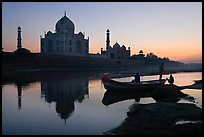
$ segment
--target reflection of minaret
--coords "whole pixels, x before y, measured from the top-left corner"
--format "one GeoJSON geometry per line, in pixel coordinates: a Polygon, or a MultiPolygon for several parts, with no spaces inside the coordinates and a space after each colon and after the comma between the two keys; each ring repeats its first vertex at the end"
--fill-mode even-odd
{"type": "Polygon", "coordinates": [[[17,83],[18,96],[18,108],[20,111],[21,107],[21,100],[22,90],[22,86],[18,84],[17,83]]]}
{"type": "Polygon", "coordinates": [[[17,49],[18,49],[22,48],[21,41],[21,29],[19,25],[18,29],[17,33],[18,32],[17,45],[17,49]]]}
{"type": "Polygon", "coordinates": [[[110,32],[108,28],[107,31],[106,36],[107,34],[106,43],[106,50],[107,52],[110,46],[110,32]]]}

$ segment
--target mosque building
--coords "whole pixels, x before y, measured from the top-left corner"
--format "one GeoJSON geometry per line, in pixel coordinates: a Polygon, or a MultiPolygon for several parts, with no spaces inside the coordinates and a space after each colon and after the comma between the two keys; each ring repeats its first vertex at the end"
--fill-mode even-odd
{"type": "Polygon", "coordinates": [[[107,29],[106,36],[106,50],[103,50],[103,48],[101,48],[101,55],[105,55],[107,58],[114,59],[130,59],[130,48],[129,46],[127,50],[126,48],[124,45],[120,46],[117,42],[113,45],[113,47],[110,46],[110,31],[111,30],[107,29]]]}
{"type": "Polygon", "coordinates": [[[87,39],[85,39],[85,33],[84,35],[81,31],[77,34],[74,33],[75,29],[75,26],[73,22],[66,16],[66,12],[65,11],[65,15],[57,22],[55,26],[55,31],[57,32],[53,33],[50,31],[46,32],[44,38],[41,35],[41,45],[40,50],[41,48],[41,54],[62,55],[79,56],[88,56],[89,54],[89,38],[87,39]]]}

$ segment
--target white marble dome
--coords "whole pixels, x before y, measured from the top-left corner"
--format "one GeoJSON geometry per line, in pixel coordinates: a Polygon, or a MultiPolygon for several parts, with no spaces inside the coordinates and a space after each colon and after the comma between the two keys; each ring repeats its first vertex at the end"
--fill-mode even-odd
{"type": "Polygon", "coordinates": [[[65,16],[60,19],[56,24],[56,32],[59,33],[57,32],[62,33],[60,32],[64,33],[68,33],[73,34],[75,29],[74,23],[65,15],[65,16]]]}

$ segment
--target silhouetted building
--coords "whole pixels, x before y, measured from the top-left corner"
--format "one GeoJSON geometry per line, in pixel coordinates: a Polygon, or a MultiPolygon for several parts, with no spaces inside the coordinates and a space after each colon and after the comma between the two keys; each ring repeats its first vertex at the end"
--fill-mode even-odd
{"type": "Polygon", "coordinates": [[[132,60],[138,61],[139,64],[144,64],[145,62],[145,56],[142,50],[141,51],[140,49],[139,54],[135,55],[137,54],[132,55],[130,58],[132,60]]]}
{"type": "Polygon", "coordinates": [[[101,55],[106,55],[107,58],[116,59],[129,59],[130,57],[130,48],[129,46],[127,50],[126,48],[127,47],[123,45],[121,46],[116,42],[113,46],[112,48],[110,45],[110,31],[108,28],[106,35],[107,36],[106,39],[106,51],[101,48],[101,55]]]}
{"type": "Polygon", "coordinates": [[[146,56],[144,55],[142,50],[139,51],[139,56],[142,57],[146,56]]]}
{"type": "Polygon", "coordinates": [[[17,45],[17,49],[18,49],[22,48],[21,41],[22,40],[21,37],[21,29],[19,25],[18,29],[17,33],[18,32],[17,45]]]}
{"type": "Polygon", "coordinates": [[[25,56],[31,53],[30,50],[26,49],[27,48],[22,48],[22,46],[21,39],[22,41],[21,34],[21,28],[19,25],[17,32],[18,32],[17,41],[17,48],[14,52],[14,55],[17,56],[25,56]]]}
{"type": "Polygon", "coordinates": [[[65,11],[65,15],[57,22],[55,27],[56,29],[56,33],[52,33],[51,31],[48,31],[45,35],[43,39],[41,35],[41,53],[44,54],[63,55],[82,56],[88,56],[89,50],[89,39],[90,38],[86,39],[83,37],[86,35],[81,32],[77,33],[79,34],[74,34],[75,27],[73,22],[66,16],[66,12],[65,11]]]}

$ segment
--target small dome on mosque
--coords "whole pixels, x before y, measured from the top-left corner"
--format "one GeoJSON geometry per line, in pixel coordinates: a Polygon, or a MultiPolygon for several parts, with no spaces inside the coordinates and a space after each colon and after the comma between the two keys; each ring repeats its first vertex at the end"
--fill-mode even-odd
{"type": "Polygon", "coordinates": [[[81,32],[79,32],[78,35],[83,35],[83,33],[81,32]]]}
{"type": "Polygon", "coordinates": [[[143,54],[143,51],[141,50],[140,49],[139,54],[143,54]]]}
{"type": "Polygon", "coordinates": [[[15,56],[25,56],[30,54],[31,52],[31,51],[25,48],[18,48],[20,49],[16,49],[14,52],[15,56]]]}
{"type": "Polygon", "coordinates": [[[79,37],[84,38],[84,34],[81,32],[79,32],[78,35],[79,37]]]}
{"type": "Polygon", "coordinates": [[[67,32],[74,33],[75,28],[74,23],[66,16],[66,12],[65,15],[65,16],[60,19],[56,24],[56,32],[67,32]]]}
{"type": "Polygon", "coordinates": [[[113,48],[120,48],[120,45],[116,42],[113,46],[113,48]]]}
{"type": "Polygon", "coordinates": [[[126,50],[126,47],[123,45],[121,48],[125,50],[126,50]]]}
{"type": "Polygon", "coordinates": [[[50,31],[47,32],[48,36],[49,35],[53,33],[50,31]]]}

